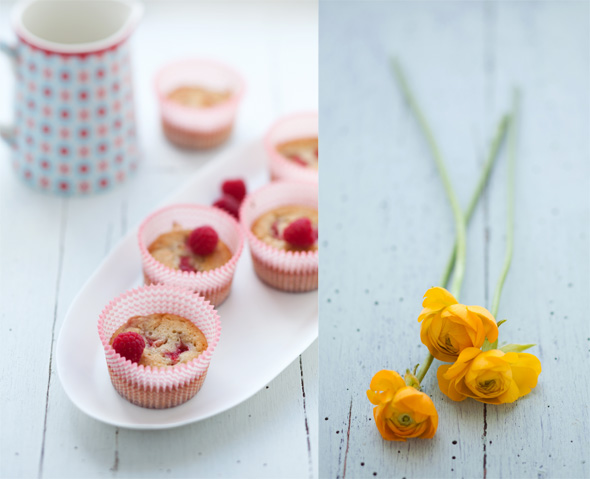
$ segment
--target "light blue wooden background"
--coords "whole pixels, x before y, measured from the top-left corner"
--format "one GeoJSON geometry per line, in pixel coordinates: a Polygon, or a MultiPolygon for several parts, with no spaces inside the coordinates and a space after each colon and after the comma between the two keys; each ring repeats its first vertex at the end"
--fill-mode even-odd
{"type": "MultiPolygon", "coordinates": [[[[589,99],[589,7],[587,2],[321,2],[320,7],[321,214],[320,359],[320,477],[569,478],[589,477],[588,362],[590,339],[588,312],[589,274],[589,99]],[[512,85],[521,85],[523,96],[518,152],[514,258],[498,316],[510,320],[500,329],[501,341],[539,344],[530,351],[542,360],[543,369],[537,389],[515,404],[496,407],[469,401],[454,403],[440,393],[436,381],[437,360],[422,384],[437,406],[441,421],[435,439],[393,443],[382,441],[373,423],[372,406],[364,394],[374,373],[381,369],[405,370],[423,359],[426,349],[420,343],[418,318],[423,292],[438,281],[454,239],[451,211],[425,141],[390,74],[388,56],[397,53],[438,139],[462,204],[466,205],[499,116],[509,108],[512,85]]],[[[468,266],[461,299],[466,303],[489,306],[504,254],[506,156],[502,155],[468,232],[468,266]]]]}

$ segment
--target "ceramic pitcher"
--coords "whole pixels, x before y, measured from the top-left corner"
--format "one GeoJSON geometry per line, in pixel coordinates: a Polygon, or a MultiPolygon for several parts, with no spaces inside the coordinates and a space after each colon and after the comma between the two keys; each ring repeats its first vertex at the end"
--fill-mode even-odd
{"type": "Polygon", "coordinates": [[[138,155],[129,44],[128,40],[143,13],[143,6],[135,0],[29,0],[15,4],[12,13],[12,25],[17,38],[16,44],[0,43],[0,49],[13,59],[15,73],[14,124],[0,128],[1,136],[12,150],[12,165],[18,176],[33,188],[61,195],[87,194],[105,190],[125,181],[137,168],[138,155]]]}

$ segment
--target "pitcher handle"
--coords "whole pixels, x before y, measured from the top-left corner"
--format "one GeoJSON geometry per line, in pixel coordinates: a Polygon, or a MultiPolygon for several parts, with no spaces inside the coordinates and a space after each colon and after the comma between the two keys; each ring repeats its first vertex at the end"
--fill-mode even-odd
{"type": "MultiPolygon", "coordinates": [[[[15,127],[12,125],[6,125],[0,124],[0,136],[10,147],[14,148],[16,145],[16,140],[15,127]]],[[[8,56],[11,61],[13,68],[13,72],[16,72],[17,56],[17,50],[16,46],[11,45],[4,41],[0,40],[0,51],[8,56]]]]}

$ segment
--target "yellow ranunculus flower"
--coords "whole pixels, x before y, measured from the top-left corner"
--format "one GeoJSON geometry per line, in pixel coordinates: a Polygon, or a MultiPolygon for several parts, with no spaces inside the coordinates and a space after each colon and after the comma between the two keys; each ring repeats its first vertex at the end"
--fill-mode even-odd
{"type": "Polygon", "coordinates": [[[376,406],[373,410],[376,426],[384,439],[394,441],[404,441],[408,438],[432,438],[436,432],[438,424],[438,415],[435,407],[430,397],[412,387],[406,385],[403,378],[395,371],[383,370],[375,374],[370,384],[370,388],[367,392],[368,399],[376,406]]]}
{"type": "Polygon", "coordinates": [[[454,362],[463,350],[470,347],[480,348],[486,338],[492,343],[498,338],[498,329],[495,319],[487,309],[479,306],[466,306],[458,303],[452,294],[442,287],[433,287],[426,291],[423,302],[423,309],[417,321],[422,322],[420,334],[422,342],[436,359],[447,362],[454,362]]]}
{"type": "Polygon", "coordinates": [[[510,352],[506,353],[500,350],[490,350],[484,352],[476,348],[467,348],[461,352],[454,365],[441,365],[437,372],[437,376],[440,390],[454,401],[463,401],[467,396],[484,403],[495,404],[510,403],[527,394],[536,386],[538,377],[541,372],[541,364],[538,358],[531,354],[510,352]]]}

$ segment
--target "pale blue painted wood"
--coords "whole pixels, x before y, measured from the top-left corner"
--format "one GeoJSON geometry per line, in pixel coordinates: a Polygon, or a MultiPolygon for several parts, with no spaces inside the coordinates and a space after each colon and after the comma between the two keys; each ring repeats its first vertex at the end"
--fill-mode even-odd
{"type": "MultiPolygon", "coordinates": [[[[320,361],[320,477],[453,478],[578,478],[589,477],[588,364],[589,218],[590,155],[589,86],[589,7],[587,2],[416,2],[321,2],[320,7],[321,214],[320,361]],[[452,215],[425,141],[390,74],[388,56],[398,54],[435,132],[462,204],[466,204],[499,116],[509,108],[512,85],[520,85],[524,91],[518,150],[516,223],[514,259],[498,316],[510,320],[501,327],[501,340],[539,344],[530,351],[542,359],[543,369],[537,389],[513,405],[493,407],[470,401],[455,404],[439,392],[435,375],[437,360],[422,385],[436,404],[441,420],[435,439],[393,443],[383,441],[375,428],[365,392],[374,373],[383,368],[403,371],[422,360],[426,350],[419,342],[418,316],[424,291],[437,283],[453,240],[452,215]]],[[[468,266],[461,298],[467,304],[489,305],[504,253],[506,155],[497,164],[490,186],[468,231],[468,266]]]]}

